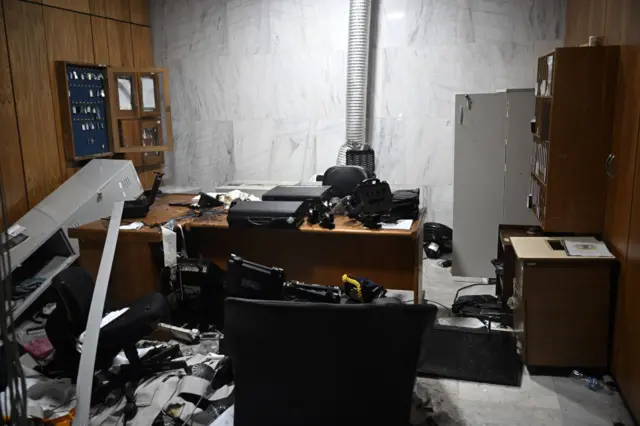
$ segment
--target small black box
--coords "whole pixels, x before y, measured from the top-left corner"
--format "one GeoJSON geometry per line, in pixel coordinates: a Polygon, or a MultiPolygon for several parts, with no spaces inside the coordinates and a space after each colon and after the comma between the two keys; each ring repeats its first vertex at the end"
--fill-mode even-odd
{"type": "Polygon", "coordinates": [[[303,186],[297,185],[293,186],[285,185],[279,185],[264,193],[262,196],[262,201],[308,201],[321,202],[329,200],[331,195],[331,186],[325,186],[311,185],[303,186]]]}
{"type": "Polygon", "coordinates": [[[285,275],[282,269],[273,267],[269,267],[248,261],[238,256],[231,254],[228,259],[225,292],[227,297],[236,297],[252,299],[273,300],[278,300],[282,299],[282,293],[285,280],[285,275]]]}
{"type": "Polygon", "coordinates": [[[229,209],[227,220],[230,228],[266,228],[297,229],[303,222],[309,210],[306,202],[298,201],[240,201],[229,209]]]}

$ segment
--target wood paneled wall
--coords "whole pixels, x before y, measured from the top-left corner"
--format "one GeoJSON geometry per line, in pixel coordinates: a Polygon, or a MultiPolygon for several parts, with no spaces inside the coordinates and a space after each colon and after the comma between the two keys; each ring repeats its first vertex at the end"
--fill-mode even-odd
{"type": "MultiPolygon", "coordinates": [[[[76,164],[67,164],[63,147],[57,86],[54,69],[55,62],[61,60],[74,62],[97,63],[112,66],[153,66],[153,62],[147,0],[44,0],[38,1],[0,0],[0,127],[2,134],[0,141],[0,172],[3,179],[3,187],[8,206],[7,219],[12,224],[54,190],[77,170],[76,164]]],[[[152,172],[140,174],[144,184],[149,186],[152,179],[152,172]]]]}
{"type": "Polygon", "coordinates": [[[565,45],[575,46],[587,43],[589,36],[602,36],[606,45],[622,45],[618,66],[617,85],[612,134],[612,150],[615,155],[615,172],[608,184],[604,238],[620,263],[612,364],[612,369],[623,396],[636,419],[640,419],[640,312],[635,304],[640,298],[640,210],[640,78],[640,0],[567,0],[565,45]]]}
{"type": "Polygon", "coordinates": [[[576,46],[587,43],[589,36],[603,36],[605,44],[610,45],[640,44],[640,1],[636,0],[567,0],[565,35],[565,46],[576,46]]]}

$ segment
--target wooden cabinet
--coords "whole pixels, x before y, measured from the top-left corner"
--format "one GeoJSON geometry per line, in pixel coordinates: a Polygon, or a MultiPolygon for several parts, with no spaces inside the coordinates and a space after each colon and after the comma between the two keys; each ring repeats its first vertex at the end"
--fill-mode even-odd
{"type": "Polygon", "coordinates": [[[619,48],[611,47],[560,48],[539,59],[535,109],[536,123],[533,139],[530,198],[530,204],[545,232],[602,233],[604,226],[605,205],[607,184],[607,164],[611,147],[611,129],[619,48]]]}
{"type": "Polygon", "coordinates": [[[637,308],[636,301],[640,296],[640,249],[640,148],[638,150],[640,126],[640,46],[623,46],[620,51],[620,64],[618,73],[614,128],[608,183],[607,206],[605,222],[604,237],[610,248],[620,260],[620,272],[618,282],[617,309],[614,334],[613,373],[628,404],[636,416],[640,415],[640,369],[637,361],[640,357],[640,341],[637,336],[640,329],[640,313],[637,308]]]}
{"type": "Polygon", "coordinates": [[[515,304],[514,315],[514,329],[522,346],[523,361],[526,365],[540,367],[607,368],[609,354],[611,269],[615,258],[579,258],[567,256],[562,246],[557,250],[549,244],[559,239],[551,237],[512,237],[511,241],[517,258],[513,296],[515,304]]]}
{"type": "Polygon", "coordinates": [[[119,128],[121,136],[121,143],[123,147],[132,148],[139,147],[141,146],[140,125],[139,121],[134,119],[124,119],[119,121],[119,128]]]}
{"type": "MultiPolygon", "coordinates": [[[[640,413],[640,367],[638,363],[640,356],[640,338],[638,337],[640,328],[640,314],[638,309],[637,302],[640,298],[640,235],[640,158],[637,151],[635,156],[636,164],[632,197],[631,216],[629,227],[628,247],[625,262],[622,268],[618,294],[614,346],[614,362],[613,369],[614,375],[632,412],[636,414],[640,413]]],[[[640,142],[636,137],[637,144],[640,142]]]]}
{"type": "MultiPolygon", "coordinates": [[[[2,142],[0,142],[0,172],[7,210],[7,220],[10,225],[27,212],[27,199],[24,180],[24,173],[21,158],[21,153],[13,91],[5,33],[1,30],[0,35],[0,127],[2,131],[2,142]]],[[[4,14],[0,4],[0,28],[4,29],[4,14]]],[[[2,220],[2,213],[0,213],[0,223],[2,220]]],[[[0,224],[0,231],[3,226],[0,224]]]]}
{"type": "Polygon", "coordinates": [[[609,162],[607,181],[607,195],[604,237],[610,248],[617,258],[622,260],[626,257],[628,242],[637,149],[636,139],[640,128],[639,122],[640,112],[640,47],[622,47],[620,51],[620,63],[617,80],[616,98],[612,136],[612,149],[608,158],[609,162]]]}
{"type": "Polygon", "coordinates": [[[56,65],[60,118],[59,126],[62,130],[62,138],[64,149],[63,155],[67,158],[72,168],[79,161],[102,157],[111,156],[110,129],[108,118],[108,105],[107,100],[108,88],[105,68],[97,65],[72,63],[59,60],[56,65]]]}
{"type": "Polygon", "coordinates": [[[172,150],[171,118],[168,82],[168,73],[166,68],[109,68],[108,72],[110,107],[109,119],[111,123],[113,150],[121,153],[163,151],[172,150]],[[137,138],[134,144],[130,139],[133,135],[137,138]]]}

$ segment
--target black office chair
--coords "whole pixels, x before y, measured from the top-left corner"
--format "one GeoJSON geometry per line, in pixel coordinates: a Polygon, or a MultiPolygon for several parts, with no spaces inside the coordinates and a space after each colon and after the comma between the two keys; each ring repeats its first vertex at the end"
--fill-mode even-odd
{"type": "MultiPolygon", "coordinates": [[[[86,327],[95,284],[92,278],[84,268],[72,267],[63,271],[54,278],[52,285],[47,291],[44,297],[47,301],[56,303],[56,307],[51,314],[45,327],[48,338],[56,351],[55,355],[56,363],[68,369],[67,373],[75,377],[80,360],[80,354],[76,348],[76,341],[86,327]]],[[[138,361],[135,344],[154,330],[157,323],[167,318],[169,309],[166,299],[161,293],[149,293],[130,304],[128,311],[102,328],[100,332],[95,364],[96,370],[110,367],[116,355],[123,350],[131,363],[138,361]]],[[[104,310],[105,314],[111,310],[107,300],[104,310]]]]}
{"type": "Polygon", "coordinates": [[[410,409],[421,339],[426,328],[432,327],[438,309],[429,305],[342,305],[264,301],[229,298],[225,304],[225,347],[233,362],[235,385],[235,426],[255,426],[265,424],[284,426],[339,426],[368,425],[401,426],[409,424],[410,409]]]}

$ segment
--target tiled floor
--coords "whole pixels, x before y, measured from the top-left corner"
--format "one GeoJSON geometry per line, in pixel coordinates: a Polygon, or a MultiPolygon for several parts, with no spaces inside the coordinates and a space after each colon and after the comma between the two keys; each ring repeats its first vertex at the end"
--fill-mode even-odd
{"type": "MultiPolygon", "coordinates": [[[[507,426],[526,425],[592,426],[601,425],[611,426],[619,422],[627,426],[634,424],[619,395],[592,391],[567,377],[530,376],[526,370],[520,388],[444,379],[418,379],[417,393],[424,401],[427,393],[434,411],[428,424],[477,426],[482,425],[503,425],[507,426]]],[[[451,277],[449,270],[438,267],[435,262],[428,260],[424,272],[426,298],[450,307],[457,289],[479,280],[458,280],[451,277]]],[[[479,286],[466,291],[485,294],[493,294],[494,289],[490,286],[479,286]]],[[[441,308],[438,316],[444,317],[448,315],[445,309],[441,308]]]]}

